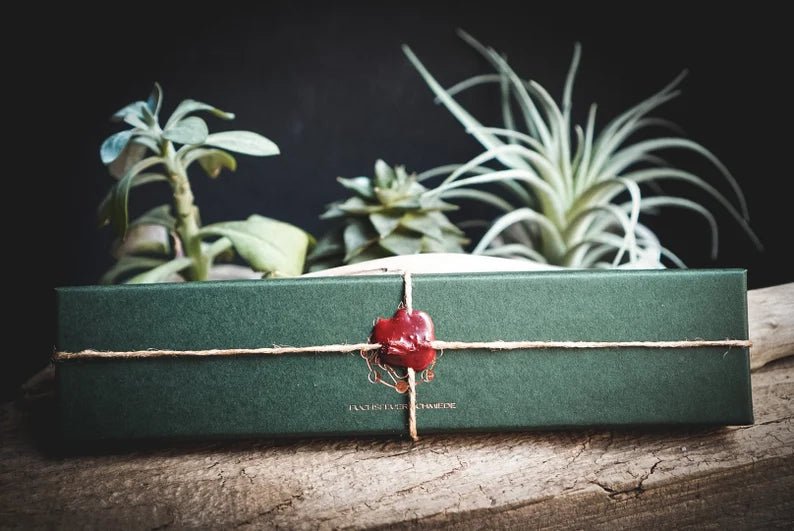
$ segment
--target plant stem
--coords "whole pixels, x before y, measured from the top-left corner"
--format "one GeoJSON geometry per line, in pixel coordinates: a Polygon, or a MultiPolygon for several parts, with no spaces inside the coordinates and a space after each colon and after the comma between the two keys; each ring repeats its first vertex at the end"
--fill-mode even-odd
{"type": "Polygon", "coordinates": [[[186,172],[181,171],[180,165],[176,159],[172,143],[166,141],[163,146],[163,152],[165,156],[170,175],[170,179],[174,196],[174,205],[177,219],[176,231],[181,241],[185,255],[193,259],[193,265],[187,270],[188,280],[200,281],[207,280],[211,263],[211,258],[202,252],[201,240],[197,236],[200,228],[198,208],[194,205],[194,196],[186,172]]]}
{"type": "Polygon", "coordinates": [[[210,264],[209,258],[202,253],[201,240],[197,236],[199,231],[198,216],[198,209],[194,204],[194,197],[187,176],[175,174],[171,176],[174,186],[174,203],[177,216],[176,230],[181,240],[185,254],[193,260],[193,265],[188,271],[191,280],[207,280],[210,264]]]}

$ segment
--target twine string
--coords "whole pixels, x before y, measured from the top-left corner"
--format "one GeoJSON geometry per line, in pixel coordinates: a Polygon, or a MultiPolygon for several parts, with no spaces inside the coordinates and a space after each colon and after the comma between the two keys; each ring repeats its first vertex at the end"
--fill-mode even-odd
{"type": "Polygon", "coordinates": [[[409,435],[412,441],[416,442],[418,439],[416,415],[416,379],[415,370],[411,367],[407,368],[408,384],[409,385],[408,392],[409,403],[408,414],[409,435]]]}
{"type": "MultiPolygon", "coordinates": [[[[153,349],[122,351],[109,351],[86,349],[75,352],[59,351],[54,353],[53,360],[58,361],[109,358],[127,358],[192,357],[244,356],[249,355],[269,355],[347,353],[378,350],[383,346],[378,343],[343,343],[339,344],[295,347],[291,346],[281,346],[254,348],[187,350],[153,349]]],[[[475,342],[434,340],[428,343],[430,347],[437,350],[525,350],[564,349],[577,350],[619,348],[638,348],[661,349],[722,347],[752,347],[752,342],[748,340],[725,339],[721,340],[640,341],[497,341],[475,342]]]]}
{"type": "MultiPolygon", "coordinates": [[[[414,368],[407,367],[408,387],[408,396],[409,400],[408,415],[409,436],[413,442],[418,442],[418,437],[416,415],[416,377],[414,368]]],[[[405,271],[402,276],[403,278],[403,302],[406,309],[409,314],[413,311],[412,282],[412,276],[410,271],[405,271]]]]}
{"type": "MultiPolygon", "coordinates": [[[[56,351],[53,356],[54,361],[110,358],[115,359],[172,357],[176,356],[201,357],[261,355],[311,354],[363,352],[381,349],[381,343],[363,343],[304,346],[300,347],[275,345],[270,347],[190,350],[154,349],[119,351],[106,351],[91,349],[86,349],[76,352],[56,351]]],[[[579,350],[613,348],[635,348],[668,349],[722,347],[736,347],[749,348],[753,343],[749,340],[726,339],[720,340],[708,340],[697,339],[693,340],[658,341],[481,341],[476,342],[433,340],[428,345],[437,350],[527,350],[550,349],[575,349],[579,350]]],[[[414,442],[418,440],[416,416],[416,375],[414,369],[407,368],[409,408],[409,435],[414,442]]],[[[403,304],[408,312],[413,312],[412,281],[411,272],[404,272],[402,276],[403,280],[403,304]]]]}
{"type": "MultiPolygon", "coordinates": [[[[123,351],[108,351],[89,349],[74,352],[58,351],[52,357],[56,361],[109,358],[121,359],[126,358],[190,357],[305,354],[344,353],[379,350],[383,345],[377,343],[341,343],[343,344],[305,346],[301,347],[283,346],[252,348],[191,350],[152,349],[123,351]]],[[[752,347],[752,342],[748,340],[725,339],[721,340],[642,341],[497,341],[475,342],[434,340],[429,342],[429,346],[437,350],[525,350],[562,349],[579,350],[613,348],[638,348],[661,349],[722,347],[752,347]]]]}
{"type": "Polygon", "coordinates": [[[407,271],[402,274],[403,282],[403,302],[406,309],[408,313],[412,313],[413,309],[412,284],[412,277],[411,272],[407,271]]]}

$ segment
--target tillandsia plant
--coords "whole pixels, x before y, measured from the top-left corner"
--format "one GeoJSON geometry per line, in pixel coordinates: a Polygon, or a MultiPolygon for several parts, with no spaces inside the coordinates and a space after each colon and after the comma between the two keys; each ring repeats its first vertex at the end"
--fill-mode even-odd
{"type": "Polygon", "coordinates": [[[443,201],[436,195],[429,194],[427,188],[418,182],[416,174],[409,174],[403,166],[389,167],[382,159],[375,163],[374,178],[362,176],[349,179],[338,177],[339,183],[354,195],[346,200],[332,203],[321,217],[327,219],[340,219],[339,225],[320,239],[309,257],[310,270],[318,270],[345,264],[351,264],[382,257],[430,252],[463,252],[463,246],[468,242],[461,230],[451,223],[444,212],[458,208],[443,201]]]}
{"type": "Polygon", "coordinates": [[[235,171],[237,163],[231,152],[255,156],[271,156],[279,153],[278,147],[265,137],[249,131],[228,131],[210,134],[206,122],[194,113],[207,112],[226,121],[235,116],[207,104],[188,99],[179,104],[162,127],[159,122],[162,100],[162,88],[156,83],[152,95],[145,101],[135,101],[113,114],[113,120],[128,123],[133,128],[113,134],[105,140],[100,149],[101,158],[117,181],[99,207],[100,224],[113,223],[119,238],[114,247],[118,261],[101,280],[106,283],[124,280],[134,283],[163,281],[178,275],[187,280],[206,280],[214,261],[235,251],[256,271],[269,275],[297,275],[302,273],[310,236],[297,227],[254,214],[246,220],[216,223],[202,227],[188,176],[190,166],[197,162],[211,178],[217,177],[223,168],[235,171]],[[133,221],[129,221],[128,197],[132,188],[159,180],[169,183],[173,192],[173,202],[152,209],[133,221]]]}
{"type": "Polygon", "coordinates": [[[406,45],[404,52],[439,100],[486,150],[465,164],[445,166],[420,174],[420,179],[447,176],[430,194],[446,199],[466,197],[495,207],[503,213],[493,222],[472,253],[527,258],[551,264],[577,268],[600,267],[663,267],[662,259],[684,268],[684,263],[661,243],[653,231],[640,221],[640,212],[652,212],[662,207],[677,207],[695,211],[709,222],[712,238],[712,257],[716,256],[718,243],[716,218],[703,205],[684,197],[662,195],[652,189],[659,181],[677,180],[701,189],[720,203],[760,248],[760,242],[749,226],[746,202],[736,180],[722,163],[704,146],[682,137],[666,135],[633,141],[635,134],[652,127],[671,125],[648,114],[680,93],[677,88],[685,73],[655,94],[615,118],[596,135],[596,104],[591,105],[585,127],[571,125],[572,90],[580,58],[580,47],[577,43],[563,89],[561,109],[540,84],[520,78],[499,53],[481,44],[463,31],[459,35],[488,61],[496,73],[474,76],[445,90],[406,45]],[[485,127],[454,99],[455,94],[481,84],[495,84],[499,89],[503,126],[485,127]],[[703,157],[724,177],[736,198],[736,205],[699,175],[669,166],[657,153],[669,149],[687,150],[703,157]],[[505,193],[494,193],[481,188],[488,183],[498,183],[505,193]],[[514,115],[515,105],[526,130],[521,130],[514,115]]]}

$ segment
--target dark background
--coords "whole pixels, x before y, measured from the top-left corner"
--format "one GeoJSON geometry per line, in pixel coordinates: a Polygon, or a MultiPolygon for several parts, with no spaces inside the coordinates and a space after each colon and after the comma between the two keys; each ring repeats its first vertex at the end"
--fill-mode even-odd
{"type": "MultiPolygon", "coordinates": [[[[559,99],[575,40],[583,43],[583,59],[574,93],[574,118],[581,124],[591,102],[599,102],[599,125],[665,85],[684,68],[691,70],[680,97],[656,113],[679,124],[688,136],[709,148],[730,168],[746,192],[752,225],[767,247],[761,254],[717,204],[705,201],[720,221],[720,256],[715,262],[708,259],[708,227],[700,217],[669,209],[653,225],[662,239],[692,267],[747,267],[751,289],[791,281],[791,266],[782,258],[790,240],[791,168],[785,159],[791,151],[789,66],[786,16],[754,6],[695,14],[688,4],[606,4],[593,9],[566,3],[550,10],[527,9],[536,3],[489,2],[470,6],[453,2],[315,3],[273,3],[244,11],[218,3],[208,12],[194,4],[128,4],[125,11],[82,14],[73,9],[45,12],[20,21],[29,38],[5,43],[6,92],[5,120],[16,141],[6,154],[8,179],[19,190],[5,195],[8,280],[13,314],[7,324],[12,330],[2,380],[3,396],[10,396],[21,380],[46,363],[53,344],[53,287],[94,282],[109,265],[110,231],[95,228],[95,209],[111,181],[97,154],[102,139],[119,128],[107,121],[110,114],[130,101],[146,98],[155,80],[165,89],[165,116],[183,98],[195,98],[238,114],[233,123],[210,120],[210,130],[250,129],[273,139],[283,151],[281,156],[262,159],[239,157],[239,170],[214,181],[194,173],[194,188],[205,222],[242,218],[255,212],[294,223],[317,235],[325,229],[318,217],[327,202],[344,196],[334,177],[370,174],[376,157],[419,171],[442,164],[467,161],[481,149],[443,107],[434,105],[429,90],[403,55],[399,45],[407,42],[444,86],[489,70],[484,61],[454,34],[458,26],[506,54],[518,74],[535,79],[559,99]]],[[[492,87],[474,90],[461,101],[487,124],[499,118],[492,87]]],[[[715,170],[693,156],[668,153],[670,162],[698,171],[725,192],[729,191],[715,170]]],[[[140,208],[166,189],[132,193],[132,206],[140,208]]]]}

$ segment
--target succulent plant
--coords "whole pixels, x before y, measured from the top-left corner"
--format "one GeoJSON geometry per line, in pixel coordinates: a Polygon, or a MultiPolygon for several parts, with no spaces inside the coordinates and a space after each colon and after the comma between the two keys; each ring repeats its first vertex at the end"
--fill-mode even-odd
{"type": "Polygon", "coordinates": [[[717,255],[717,221],[708,209],[689,198],[659,194],[653,187],[660,181],[675,180],[700,188],[722,205],[760,248],[760,242],[749,226],[746,202],[735,179],[718,158],[700,144],[679,136],[661,136],[632,140],[635,134],[653,127],[670,125],[648,114],[675,97],[683,74],[654,95],[615,118],[596,135],[596,105],[591,106],[585,127],[571,126],[572,90],[580,58],[580,47],[577,43],[564,87],[561,109],[541,85],[521,79],[498,52],[484,46],[463,31],[460,36],[489,62],[496,73],[472,77],[445,90],[406,45],[403,50],[438,99],[486,150],[465,164],[450,165],[424,172],[419,179],[447,176],[432,192],[441,199],[466,197],[490,205],[502,212],[475,247],[473,253],[499,256],[520,257],[568,267],[662,267],[662,257],[676,266],[685,266],[677,256],[661,244],[653,231],[640,221],[640,214],[668,206],[689,209],[705,217],[712,231],[712,257],[717,255]],[[485,127],[454,99],[455,94],[472,87],[492,83],[498,85],[504,126],[485,127]],[[673,149],[689,151],[705,158],[727,182],[735,196],[736,206],[718,189],[694,173],[672,167],[657,155],[659,151],[673,149]],[[520,131],[513,109],[515,104],[526,129],[520,131]],[[494,183],[501,185],[500,194],[481,187],[494,183]]]}
{"type": "Polygon", "coordinates": [[[353,194],[351,198],[331,204],[321,217],[325,219],[339,219],[341,223],[319,240],[309,257],[311,271],[388,256],[434,252],[463,252],[463,247],[467,242],[462,231],[452,224],[444,212],[458,208],[443,201],[436,195],[428,194],[428,189],[418,182],[415,174],[408,174],[403,166],[389,167],[382,159],[375,163],[375,177],[338,178],[339,183],[353,194]]]}
{"type": "Polygon", "coordinates": [[[286,223],[255,215],[246,220],[216,223],[202,227],[187,172],[196,161],[211,178],[217,177],[223,169],[235,170],[237,163],[231,152],[257,156],[271,156],[279,153],[278,147],[265,137],[249,131],[228,131],[210,134],[206,122],[194,113],[206,112],[225,120],[233,119],[234,115],[194,100],[183,100],[161,128],[159,121],[163,93],[158,83],[147,101],[135,101],[113,114],[113,120],[129,124],[133,128],[113,134],[105,140],[100,149],[101,158],[117,180],[99,207],[100,224],[112,223],[119,235],[113,249],[117,262],[103,277],[102,282],[128,281],[133,283],[165,281],[178,276],[186,280],[206,280],[214,260],[235,251],[256,271],[272,275],[296,275],[302,273],[311,237],[300,229],[286,223]],[[129,193],[133,188],[152,182],[168,182],[173,192],[173,203],[155,207],[133,221],[129,221],[129,193]]]}

